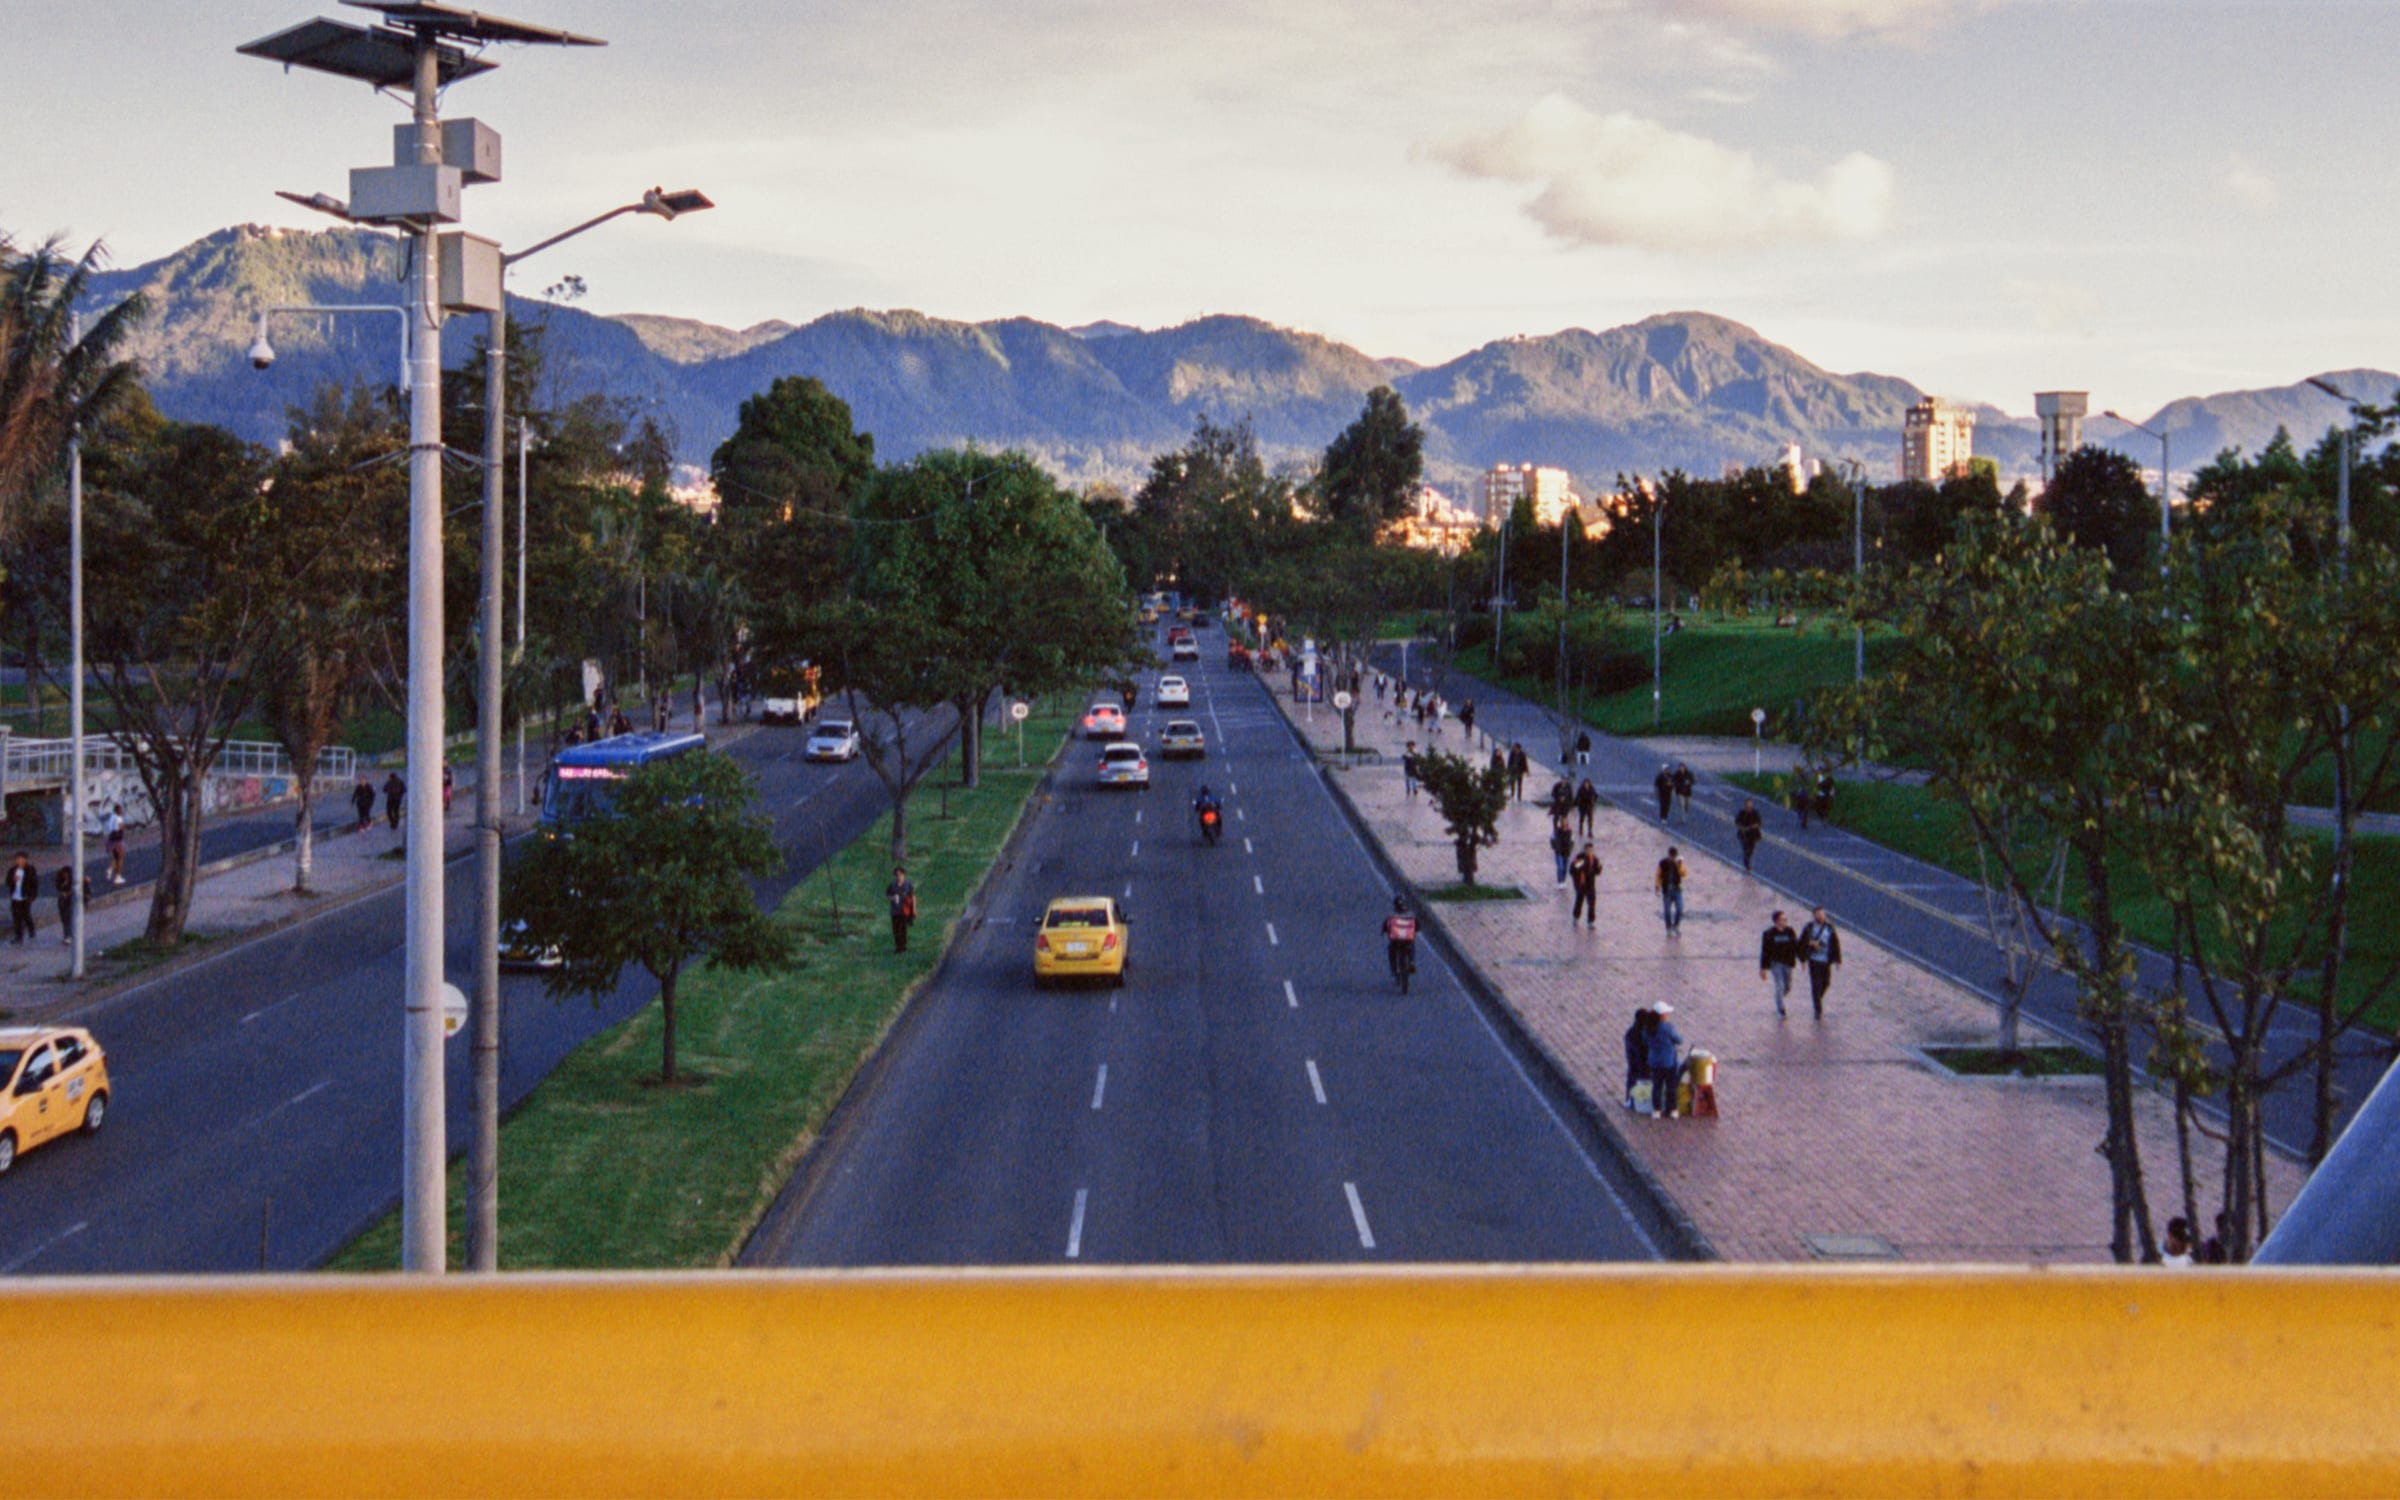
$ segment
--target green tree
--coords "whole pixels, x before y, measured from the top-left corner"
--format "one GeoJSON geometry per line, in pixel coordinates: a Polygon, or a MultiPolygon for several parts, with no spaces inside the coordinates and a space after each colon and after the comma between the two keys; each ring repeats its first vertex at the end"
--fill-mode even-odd
{"type": "Polygon", "coordinates": [[[2163,626],[2157,608],[2110,587],[2106,554],[2062,544],[2047,523],[1970,521],[1939,563],[1910,570],[1891,590],[1891,613],[1901,644],[1888,672],[1822,697],[1809,718],[1811,756],[1921,765],[1935,790],[1960,807],[1986,860],[2077,985],[2080,1015],[2100,1045],[2106,1087],[2113,1252],[2123,1262],[2157,1255],[2135,1124],[2134,1048],[2146,1010],[2134,982],[2135,953],[2121,918],[2122,882],[2140,842],[2145,789],[2158,784],[2160,770],[2154,726],[2163,626]],[[2081,924],[2062,926],[2045,902],[2050,851],[2063,841],[2081,924]]]}
{"type": "MultiPolygon", "coordinates": [[[[86,573],[87,658],[117,724],[114,736],[129,755],[158,815],[163,863],[154,889],[146,936],[152,944],[175,944],[182,936],[197,872],[204,783],[232,732],[255,704],[261,658],[286,581],[279,574],[270,543],[274,520],[266,454],[219,428],[165,423],[143,399],[127,403],[88,444],[86,526],[88,555],[100,561],[86,573]]],[[[36,510],[27,531],[21,578],[49,630],[64,634],[68,613],[67,521],[63,505],[50,496],[36,510]]]]}
{"type": "Polygon", "coordinates": [[[781,870],[784,860],[756,806],[752,781],[730,757],[702,751],[645,766],[616,784],[613,813],[579,824],[571,837],[542,842],[509,870],[507,904],[534,944],[556,948],[564,962],[546,980],[552,994],[601,996],[612,992],[627,965],[639,966],[658,983],[662,1020],[662,1081],[678,1081],[676,993],[682,971],[703,956],[711,969],[759,970],[789,961],[791,940],[759,910],[749,880],[781,870]]]}
{"type": "Polygon", "coordinates": [[[849,406],[814,377],[786,376],[742,403],[735,432],[712,455],[711,474],[720,505],[710,537],[710,561],[741,583],[745,595],[765,626],[840,595],[851,541],[848,524],[852,507],[875,474],[873,436],[855,430],[849,406]]]}
{"type": "Polygon", "coordinates": [[[1379,385],[1369,392],[1361,415],[1325,449],[1315,487],[1327,519],[1371,531],[1408,514],[1423,474],[1423,432],[1409,417],[1404,401],[1390,385],[1379,385]]]}
{"type": "Polygon", "coordinates": [[[1480,849],[1498,843],[1497,820],[1510,801],[1506,769],[1478,764],[1447,752],[1433,751],[1420,758],[1419,779],[1439,809],[1453,844],[1458,871],[1464,884],[1475,885],[1480,849]]]}
{"type": "Polygon", "coordinates": [[[2145,482],[2139,465],[2130,456],[2088,445],[2063,459],[2037,506],[2061,537],[2107,555],[2115,580],[2122,586],[2138,582],[2155,566],[2159,521],[2156,496],[2145,482]]]}
{"type": "Polygon", "coordinates": [[[134,366],[116,355],[145,309],[139,296],[128,298],[94,319],[76,338],[72,317],[104,255],[97,242],[71,262],[53,241],[23,252],[0,230],[0,544],[11,536],[20,506],[32,488],[60,464],[68,438],[79,426],[89,427],[135,393],[134,366]]]}

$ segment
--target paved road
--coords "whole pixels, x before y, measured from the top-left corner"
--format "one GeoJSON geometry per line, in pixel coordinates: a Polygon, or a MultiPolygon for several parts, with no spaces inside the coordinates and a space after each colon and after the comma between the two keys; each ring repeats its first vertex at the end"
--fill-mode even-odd
{"type": "MultiPolygon", "coordinates": [[[[1804,905],[1824,904],[1838,922],[1996,1001],[2002,982],[2002,956],[1988,934],[1982,890],[1974,882],[1834,827],[1816,824],[1802,834],[1795,814],[1760,798],[1768,839],[1757,854],[1757,873],[1804,905]]],[[[1549,711],[1479,680],[1453,674],[1438,686],[1453,705],[1473,698],[1478,706],[1477,727],[1503,740],[1519,739],[1536,758],[1555,759],[1559,739],[1549,711]]],[[[1660,763],[1649,746],[1595,732],[1590,777],[1614,805],[1649,822],[1658,822],[1651,784],[1660,763]]],[[[1701,774],[1692,809],[1665,825],[1687,842],[1739,863],[1739,848],[1730,821],[1747,794],[1715,776],[1701,774]]],[[[2339,1043],[2337,1133],[2393,1060],[2390,1041],[2355,1031],[2339,1043]]],[[[2295,1154],[2303,1152],[2312,1132],[2312,1087],[2297,1076],[2265,1101],[2269,1139],[2295,1154]]],[[[2025,1011],[2090,1051],[2086,1029],[2076,1016],[2074,984],[2056,971],[2045,971],[2028,992],[2025,1011]]],[[[2295,1008],[2284,1009],[2272,1031],[2272,1055],[2288,1058],[2313,1039],[2315,1026],[2295,1008]]],[[[2144,951],[2141,982],[2163,990],[2174,983],[2173,965],[2160,954],[2144,951]]],[[[1419,681],[1431,680],[1426,669],[1411,664],[1419,681]]],[[[2195,998],[2194,1014],[2205,1016],[2205,1006],[2195,998]]]]}
{"type": "MultiPolygon", "coordinates": [[[[116,1091],[107,1131],[95,1139],[60,1142],[25,1156],[0,1184],[0,1273],[215,1271],[312,1268],[398,1202],[401,1107],[401,893],[396,887],[124,993],[83,1016],[107,1045],[116,1091]]],[[[784,875],[758,883],[762,899],[773,900],[866,827],[888,806],[881,784],[863,763],[839,768],[804,764],[799,730],[760,729],[729,747],[754,775],[792,864],[784,875]]],[[[525,1096],[575,1045],[648,1004],[655,987],[637,975],[600,1003],[549,999],[536,976],[505,976],[504,1107],[525,1096]]],[[[447,967],[462,987],[471,982],[473,941],[472,858],[450,863],[447,967]]],[[[463,1150],[470,1130],[467,1037],[449,1044],[448,1127],[453,1148],[463,1150]]]]}
{"type": "MultiPolygon", "coordinates": [[[[919,997],[812,1160],[745,1251],[744,1263],[811,1266],[1651,1259],[1655,1256],[1566,1121],[1437,960],[1403,998],[1386,973],[1378,930],[1390,892],[1255,677],[1225,669],[1221,636],[1204,631],[1204,665],[1183,667],[1212,750],[1205,764],[1155,764],[1150,793],[1096,791],[1089,748],[1076,742],[990,896],[983,927],[963,936],[948,968],[919,997]],[[1030,970],[1034,923],[1051,897],[1099,892],[1127,901],[1134,961],[1124,990],[1037,991],[1030,970]],[[1190,792],[1205,777],[1226,801],[1229,833],[1218,848],[1203,846],[1189,818],[1190,792]]],[[[1168,714],[1148,706],[1149,686],[1132,728],[1150,746],[1168,714]]]]}

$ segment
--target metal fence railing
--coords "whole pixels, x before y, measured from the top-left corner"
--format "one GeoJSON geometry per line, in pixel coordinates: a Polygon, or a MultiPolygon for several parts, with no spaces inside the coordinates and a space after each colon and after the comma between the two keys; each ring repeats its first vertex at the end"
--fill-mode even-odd
{"type": "MultiPolygon", "coordinates": [[[[20,739],[10,735],[0,742],[5,744],[5,766],[0,768],[0,783],[12,789],[62,785],[72,777],[73,743],[70,739],[20,739]]],[[[294,772],[289,754],[272,742],[227,742],[211,773],[221,776],[291,777],[294,772]]],[[[92,736],[85,739],[85,774],[130,773],[136,769],[133,751],[114,737],[92,736]]],[[[358,754],[349,747],[329,747],[320,754],[316,772],[318,779],[353,779],[358,767],[358,754]]]]}

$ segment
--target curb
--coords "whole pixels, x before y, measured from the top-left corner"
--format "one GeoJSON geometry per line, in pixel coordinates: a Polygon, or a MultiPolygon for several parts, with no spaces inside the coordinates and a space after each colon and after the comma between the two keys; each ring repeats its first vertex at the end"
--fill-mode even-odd
{"type": "MultiPolygon", "coordinates": [[[[1704,1233],[1632,1150],[1606,1107],[1581,1087],[1549,1047],[1533,1032],[1496,982],[1460,946],[1437,911],[1440,902],[1417,902],[1420,924],[1450,965],[1469,996],[1500,1029],[1511,1049],[1538,1073],[1544,1085],[1572,1105],[1575,1114],[1602,1149],[1595,1153],[1604,1172],[1654,1241],[1671,1260],[1710,1261],[1721,1259],[1704,1233]]],[[[1276,702],[1277,714],[1305,751],[1341,811],[1385,878],[1398,889],[1418,890],[1400,870],[1331,768],[1276,702]]]]}
{"type": "Polygon", "coordinates": [[[860,1119],[887,1076],[900,1041],[922,1021],[921,997],[950,974],[962,937],[981,928],[991,886],[999,875],[1013,867],[1037,806],[1051,795],[1058,757],[1055,751],[1018,810],[1017,816],[989,864],[970,889],[945,934],[944,946],[936,963],[910,984],[889,1024],[861,1060],[822,1123],[793,1162],[781,1187],[732,1251],[727,1263],[737,1267],[776,1263],[760,1258],[782,1248],[822,1183],[820,1169],[845,1148],[860,1119]]]}

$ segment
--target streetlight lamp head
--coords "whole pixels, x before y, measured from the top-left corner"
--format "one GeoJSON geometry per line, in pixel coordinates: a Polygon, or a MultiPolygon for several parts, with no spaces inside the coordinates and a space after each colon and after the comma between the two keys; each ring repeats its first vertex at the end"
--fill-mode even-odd
{"type": "Polygon", "coordinates": [[[276,359],[276,353],[262,329],[258,337],[248,350],[248,356],[255,370],[263,372],[271,368],[276,359]]]}
{"type": "Polygon", "coordinates": [[[697,190],[682,190],[670,193],[656,186],[644,193],[639,211],[671,220],[685,213],[702,211],[715,207],[714,203],[706,194],[697,190]]]}

